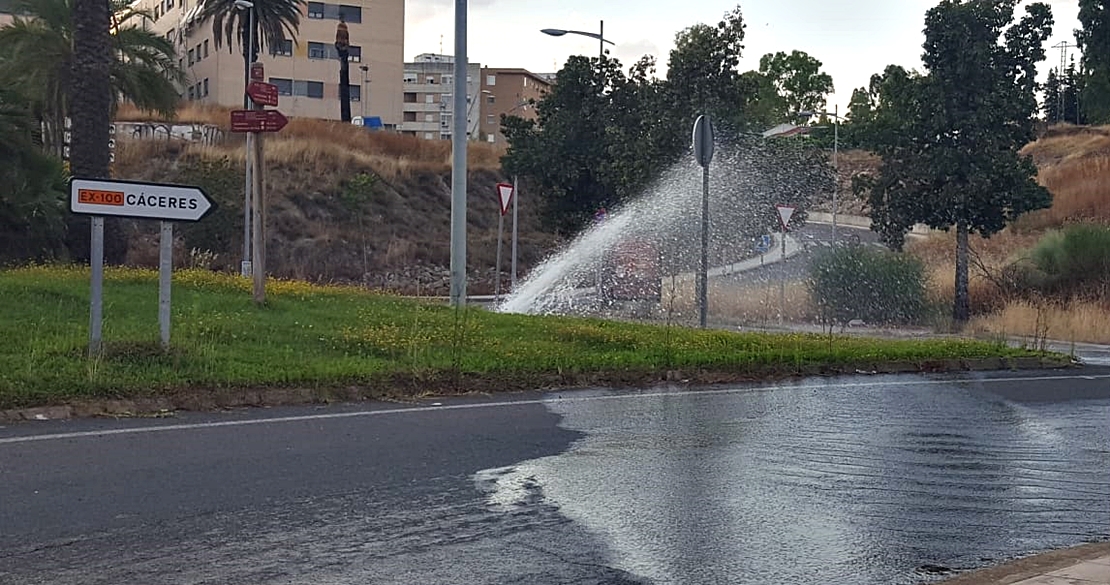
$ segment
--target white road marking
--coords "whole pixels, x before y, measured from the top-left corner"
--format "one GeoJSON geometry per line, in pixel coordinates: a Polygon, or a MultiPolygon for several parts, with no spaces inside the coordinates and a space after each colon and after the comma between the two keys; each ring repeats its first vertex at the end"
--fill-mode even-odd
{"type": "MultiPolygon", "coordinates": [[[[0,437],[0,445],[7,444],[121,435],[177,431],[323,420],[396,415],[405,414],[536,405],[560,402],[586,402],[671,397],[697,397],[786,390],[815,390],[826,389],[831,386],[847,389],[891,385],[892,381],[873,382],[837,383],[831,379],[825,384],[755,386],[686,391],[675,390],[644,392],[626,392],[602,396],[560,397],[526,400],[398,408],[390,409],[224,421],[176,424],[157,426],[72,432],[9,437],[0,437]]],[[[925,386],[966,383],[970,382],[986,384],[993,383],[1077,380],[1110,380],[1110,374],[1093,376],[1089,375],[1069,375],[933,380],[899,380],[896,384],[900,386],[925,386]]]]}

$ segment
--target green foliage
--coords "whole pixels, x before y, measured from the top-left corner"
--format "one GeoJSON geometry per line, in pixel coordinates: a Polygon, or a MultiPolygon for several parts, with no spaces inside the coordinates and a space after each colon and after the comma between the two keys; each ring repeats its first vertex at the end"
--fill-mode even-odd
{"type": "Polygon", "coordinates": [[[1023,213],[1050,206],[1051,194],[1035,182],[1036,168],[1030,158],[1017,154],[1034,136],[1036,64],[1045,58],[1043,46],[1051,32],[1052,17],[1049,7],[1041,2],[1027,5],[1025,15],[1014,23],[1017,0],[944,0],[926,14],[924,62],[927,72],[923,74],[892,66],[872,84],[874,115],[866,131],[883,161],[881,173],[872,180],[869,200],[874,228],[889,243],[899,247],[906,232],[918,221],[938,229],[956,228],[958,239],[954,317],[960,323],[968,318],[967,276],[968,270],[967,234],[993,235],[1023,213]]]}
{"type": "Polygon", "coordinates": [[[1082,61],[1084,84],[1081,95],[1082,110],[1092,123],[1101,124],[1110,123],[1110,8],[1104,0],[1079,0],[1079,10],[1078,19],[1083,27],[1075,32],[1077,42],[1083,54],[1082,61]]]}
{"type": "Polygon", "coordinates": [[[738,142],[787,118],[791,107],[824,103],[824,95],[832,89],[831,77],[819,71],[820,62],[802,52],[766,56],[765,71],[738,71],[746,27],[738,6],[714,25],[697,24],[679,32],[669,58],[666,80],[655,78],[656,61],[646,56],[625,72],[617,59],[571,57],[559,72],[551,92],[537,104],[537,121],[508,116],[502,119],[502,130],[511,147],[502,161],[506,172],[528,177],[544,203],[548,221],[566,236],[577,232],[599,207],[616,207],[639,194],[690,150],[690,130],[697,115],[706,114],[712,119],[719,142],[738,142]]]}
{"type": "Polygon", "coordinates": [[[884,341],[854,337],[835,338],[819,335],[779,335],[679,328],[586,319],[501,314],[469,309],[461,324],[455,308],[374,293],[352,287],[321,287],[293,281],[269,280],[266,307],[255,306],[250,297],[251,280],[204,270],[179,270],[174,272],[173,337],[169,354],[157,350],[157,271],[110,267],[105,273],[105,354],[100,360],[87,359],[88,269],[73,267],[33,267],[0,272],[0,295],[9,307],[0,323],[0,409],[54,403],[75,398],[148,396],[183,391],[206,393],[211,389],[292,387],[328,390],[356,387],[393,395],[404,392],[450,391],[460,379],[470,381],[471,388],[489,391],[528,389],[560,382],[578,384],[582,376],[611,381],[656,380],[667,369],[755,375],[769,371],[790,372],[801,366],[852,367],[886,361],[1032,355],[1029,351],[969,340],[924,340],[884,341]]]}
{"type": "Polygon", "coordinates": [[[378,177],[370,173],[358,173],[350,178],[346,181],[340,194],[340,200],[344,206],[349,211],[356,211],[364,205],[372,201],[378,182],[378,177]]]}
{"type": "Polygon", "coordinates": [[[1061,73],[1057,68],[1051,69],[1044,85],[1044,98],[1042,108],[1044,119],[1050,123],[1060,123],[1065,122],[1079,125],[1088,124],[1088,117],[1081,107],[1080,99],[1086,85],[1086,77],[1077,72],[1074,61],[1061,73]]]}
{"type": "Polygon", "coordinates": [[[832,324],[844,324],[853,319],[861,319],[867,323],[902,324],[917,322],[923,315],[926,307],[926,283],[923,263],[913,257],[870,246],[844,246],[824,251],[816,256],[810,267],[809,288],[823,321],[832,324]]]}
{"type": "MultiPolygon", "coordinates": [[[[268,0],[264,2],[257,2],[254,7],[255,31],[254,29],[256,53],[266,48],[273,50],[280,46],[285,39],[295,39],[299,28],[301,14],[306,12],[307,0],[268,0]]],[[[250,39],[248,35],[251,10],[239,10],[234,0],[201,0],[201,9],[197,17],[198,23],[211,23],[215,45],[219,49],[226,41],[229,51],[233,48],[233,41],[238,42],[244,55],[250,39]]]]}
{"type": "Polygon", "coordinates": [[[241,168],[232,164],[227,158],[211,159],[197,157],[184,160],[175,179],[176,183],[201,187],[218,206],[200,222],[184,222],[177,225],[176,232],[182,239],[186,248],[210,251],[217,253],[241,249],[244,195],[243,172],[241,168]]]}
{"type": "Polygon", "coordinates": [[[1044,236],[1030,254],[1031,265],[1027,270],[1024,284],[1044,294],[1076,297],[1089,296],[1102,299],[1110,286],[1110,227],[1090,224],[1077,224],[1060,231],[1050,232],[1044,236]]]}
{"type": "MultiPolygon", "coordinates": [[[[46,145],[60,155],[63,121],[69,110],[66,87],[75,55],[73,11],[78,0],[17,0],[13,6],[17,14],[12,24],[0,29],[0,81],[11,87],[19,87],[32,105],[32,114],[47,125],[46,145]]],[[[113,109],[121,98],[131,102],[141,109],[172,116],[179,98],[177,84],[185,81],[185,72],[178,67],[173,44],[164,37],[146,29],[152,17],[145,12],[131,9],[124,0],[116,0],[111,4],[112,32],[110,37],[114,55],[110,62],[109,73],[113,109]]]]}
{"type": "Polygon", "coordinates": [[[0,262],[39,261],[63,257],[64,251],[65,219],[67,212],[67,178],[60,160],[43,154],[35,143],[35,128],[26,103],[18,95],[6,90],[0,90],[0,262]]]}

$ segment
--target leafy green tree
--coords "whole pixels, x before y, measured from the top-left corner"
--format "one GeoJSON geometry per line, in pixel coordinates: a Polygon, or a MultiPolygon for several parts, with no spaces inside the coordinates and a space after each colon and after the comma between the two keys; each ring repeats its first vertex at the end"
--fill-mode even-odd
{"type": "MultiPolygon", "coordinates": [[[[60,155],[64,120],[69,112],[66,84],[72,67],[76,66],[74,14],[77,0],[16,0],[17,15],[11,25],[0,29],[0,79],[7,85],[20,88],[30,101],[33,114],[45,124],[47,148],[60,155]]],[[[113,113],[121,98],[144,110],[172,116],[179,100],[178,84],[184,82],[185,74],[177,65],[174,47],[168,39],[143,28],[151,17],[147,13],[131,9],[125,0],[113,0],[110,5],[111,49],[108,53],[109,107],[113,113]]]]}
{"type": "Polygon", "coordinates": [[[769,79],[784,103],[787,115],[793,115],[803,111],[816,112],[824,109],[827,97],[834,89],[832,77],[821,71],[822,62],[802,51],[795,50],[790,53],[780,52],[765,55],[760,59],[759,73],[769,79]]]}
{"type": "Polygon", "coordinates": [[[957,229],[954,320],[961,323],[969,318],[968,277],[968,240],[970,232],[990,236],[1022,213],[1050,206],[1051,195],[1035,181],[1036,169],[1030,158],[1020,156],[1017,151],[1034,138],[1036,64],[1045,58],[1043,45],[1051,33],[1052,17],[1048,5],[1037,2],[1026,7],[1026,14],[1014,23],[1017,0],[944,0],[926,14],[924,63],[927,74],[909,73],[891,66],[880,83],[878,111],[874,125],[874,138],[883,162],[881,174],[873,180],[870,196],[873,224],[887,242],[898,248],[906,231],[917,221],[939,229],[957,229]]]}
{"type": "MultiPolygon", "coordinates": [[[[295,39],[300,25],[300,17],[307,5],[307,0],[259,0],[254,3],[254,22],[255,54],[250,56],[250,62],[257,60],[257,53],[265,48],[275,48],[288,39],[295,39]]],[[[250,39],[250,10],[240,10],[236,5],[234,0],[201,0],[201,9],[198,14],[198,23],[211,23],[215,44],[218,49],[226,42],[230,51],[234,42],[238,42],[244,57],[247,58],[247,49],[250,39]]]]}
{"type": "Polygon", "coordinates": [[[66,180],[60,159],[45,155],[36,143],[36,125],[25,99],[11,91],[0,89],[0,262],[54,259],[64,254],[66,180]]]}
{"type": "Polygon", "coordinates": [[[1082,28],[1075,31],[1077,42],[1083,54],[1081,62],[1084,80],[1081,97],[1083,111],[1092,123],[1101,124],[1110,123],[1110,7],[1105,0],[1079,0],[1079,18],[1082,28]]]}

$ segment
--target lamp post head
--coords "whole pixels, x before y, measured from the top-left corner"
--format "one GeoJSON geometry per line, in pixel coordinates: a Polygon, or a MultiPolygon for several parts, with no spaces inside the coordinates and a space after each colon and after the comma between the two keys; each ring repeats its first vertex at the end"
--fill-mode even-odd
{"type": "Polygon", "coordinates": [[[568,33],[567,31],[562,29],[552,29],[541,29],[541,33],[547,34],[551,36],[562,36],[568,33]]]}
{"type": "Polygon", "coordinates": [[[235,0],[234,4],[237,9],[244,10],[250,9],[254,7],[254,3],[250,0],[235,0]]]}

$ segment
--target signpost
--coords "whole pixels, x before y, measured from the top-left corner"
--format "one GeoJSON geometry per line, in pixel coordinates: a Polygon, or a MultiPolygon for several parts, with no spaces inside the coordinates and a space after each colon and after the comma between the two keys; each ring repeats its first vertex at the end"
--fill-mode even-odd
{"type": "MultiPolygon", "coordinates": [[[[498,183],[496,187],[498,194],[500,206],[500,210],[498,226],[498,235],[496,251],[495,304],[500,302],[501,269],[501,255],[503,236],[503,231],[504,217],[508,211],[510,203],[515,199],[514,194],[515,188],[513,184],[503,183],[498,183]]],[[[514,255],[515,253],[515,239],[514,241],[514,255]]],[[[515,232],[515,222],[514,224],[514,234],[515,232]]]]}
{"type": "MultiPolygon", "coordinates": [[[[159,285],[159,321],[162,347],[168,350],[170,338],[170,308],[172,268],[173,221],[199,221],[217,207],[199,187],[170,184],[147,183],[127,181],[72,178],[70,182],[70,209],[73,213],[91,215],[94,223],[102,222],[104,216],[113,216],[160,220],[159,285]]],[[[91,254],[90,356],[100,354],[102,339],[103,237],[94,227],[91,254]]]]}
{"type": "Polygon", "coordinates": [[[232,110],[231,115],[231,131],[247,133],[276,132],[287,126],[288,120],[279,110],[232,110]]]}
{"type": "Polygon", "coordinates": [[[251,274],[253,278],[252,296],[257,304],[262,304],[265,300],[264,200],[264,174],[262,133],[281,131],[289,121],[279,110],[266,110],[263,106],[277,106],[279,99],[278,86],[265,82],[265,71],[262,63],[252,63],[249,78],[245,90],[253,109],[235,110],[231,112],[231,131],[247,133],[247,154],[245,158],[246,177],[244,214],[243,275],[251,274]]]}
{"type": "Polygon", "coordinates": [[[695,122],[693,130],[693,145],[695,158],[703,170],[703,185],[701,239],[701,253],[697,284],[697,293],[699,309],[699,323],[701,328],[705,328],[707,324],[707,282],[709,214],[709,166],[714,154],[714,144],[713,127],[708,117],[704,115],[699,115],[695,122]]]}
{"type": "Polygon", "coordinates": [[[512,220],[511,253],[511,266],[510,287],[513,292],[516,289],[517,275],[518,239],[518,200],[517,189],[518,181],[514,175],[513,182],[513,191],[514,193],[512,205],[512,211],[513,215],[512,220]]]}
{"type": "Polygon", "coordinates": [[[776,204],[775,207],[780,221],[782,236],[781,238],[782,242],[781,246],[782,254],[781,262],[782,262],[780,286],[780,325],[784,323],[785,307],[785,292],[786,270],[785,265],[787,257],[786,252],[786,234],[788,230],[789,222],[797,207],[781,204],[776,204]]]}
{"type": "Polygon", "coordinates": [[[266,106],[277,106],[279,98],[279,90],[277,85],[276,85],[257,80],[249,82],[246,91],[248,95],[255,104],[266,106]]]}

